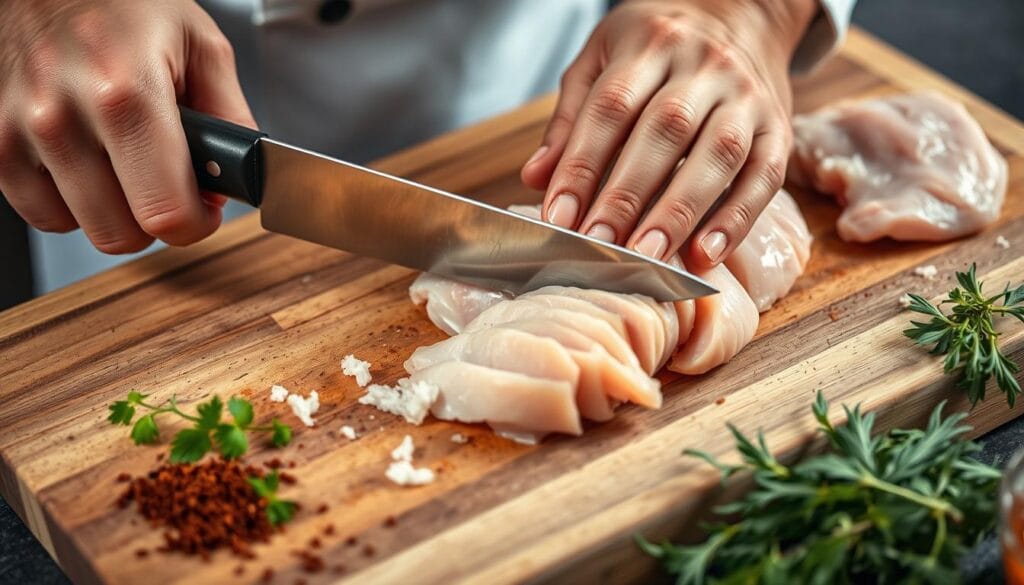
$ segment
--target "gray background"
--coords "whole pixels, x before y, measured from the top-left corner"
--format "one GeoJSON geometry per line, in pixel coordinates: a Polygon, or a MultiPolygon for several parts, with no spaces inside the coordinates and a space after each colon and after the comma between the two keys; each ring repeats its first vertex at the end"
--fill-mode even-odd
{"type": "MultiPolygon", "coordinates": [[[[853,15],[856,23],[1019,118],[1024,116],[1024,0],[862,0],[853,15]]],[[[8,506],[0,499],[0,585],[69,583],[64,575],[8,506]]],[[[0,290],[0,309],[22,302],[32,296],[32,277],[25,227],[0,197],[0,262],[4,275],[0,290]]],[[[1003,582],[999,551],[991,538],[964,560],[964,572],[969,582],[988,585],[1003,582]]],[[[986,447],[982,457],[990,462],[1006,461],[1011,453],[1024,444],[1024,422],[1017,420],[982,438],[986,447]]]]}

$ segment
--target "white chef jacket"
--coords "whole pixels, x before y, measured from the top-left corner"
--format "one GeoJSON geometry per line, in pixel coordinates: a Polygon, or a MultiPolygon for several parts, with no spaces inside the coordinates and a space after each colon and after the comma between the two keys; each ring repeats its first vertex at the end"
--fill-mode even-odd
{"type": "MultiPolygon", "coordinates": [[[[606,10],[607,0],[199,0],[235,46],[240,81],[261,129],[278,139],[348,160],[364,162],[454,128],[487,118],[556,88],[557,81],[606,10]]],[[[95,250],[81,231],[64,234],[46,234],[33,229],[30,238],[37,293],[47,292],[136,256],[107,256],[95,250]]],[[[794,60],[794,67],[807,69],[837,47],[847,26],[854,0],[822,0],[822,10],[810,28],[794,60]]],[[[250,210],[234,201],[224,211],[228,219],[250,210]]]]}

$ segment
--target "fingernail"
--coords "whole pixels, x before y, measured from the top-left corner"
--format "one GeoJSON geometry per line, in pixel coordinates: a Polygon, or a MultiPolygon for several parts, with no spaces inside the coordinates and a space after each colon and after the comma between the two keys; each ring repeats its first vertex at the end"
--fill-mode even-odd
{"type": "Polygon", "coordinates": [[[549,147],[545,145],[541,145],[530,157],[524,165],[524,166],[528,166],[532,164],[544,156],[549,149],[549,147]]]}
{"type": "Polygon", "coordinates": [[[652,229],[643,236],[635,246],[635,250],[640,253],[649,257],[658,259],[662,257],[668,248],[668,239],[665,233],[658,229],[652,229]]]}
{"type": "Polygon", "coordinates": [[[615,243],[615,232],[611,227],[603,223],[597,223],[588,230],[586,235],[605,242],[611,243],[615,243]]]}
{"type": "Polygon", "coordinates": [[[562,227],[568,228],[572,228],[575,222],[579,207],[579,203],[575,196],[568,194],[560,194],[555,199],[549,209],[548,218],[549,222],[562,227]]]}
{"type": "Polygon", "coordinates": [[[703,237],[700,242],[700,246],[707,257],[713,263],[717,263],[727,246],[727,240],[725,234],[720,231],[712,231],[703,237]]]}

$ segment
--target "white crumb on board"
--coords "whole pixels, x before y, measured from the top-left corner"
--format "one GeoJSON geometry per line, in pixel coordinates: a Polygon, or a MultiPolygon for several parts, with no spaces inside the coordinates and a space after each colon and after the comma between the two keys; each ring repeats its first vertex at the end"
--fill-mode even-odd
{"type": "Polygon", "coordinates": [[[272,385],[270,395],[270,401],[280,403],[285,402],[289,394],[288,390],[282,386],[278,385],[272,385]]]}
{"type": "Polygon", "coordinates": [[[451,435],[450,439],[452,443],[460,444],[464,444],[468,443],[468,437],[460,433],[455,433],[451,435]]]}
{"type": "Polygon", "coordinates": [[[315,421],[312,417],[319,409],[319,403],[318,394],[315,390],[310,393],[309,398],[304,398],[300,395],[296,394],[290,394],[287,398],[287,402],[295,416],[299,418],[301,422],[307,426],[311,427],[315,425],[315,421]]]}
{"type": "Polygon", "coordinates": [[[348,425],[345,425],[340,428],[341,435],[350,440],[355,440],[358,436],[354,428],[348,425]]]}
{"type": "Polygon", "coordinates": [[[358,359],[354,355],[350,354],[344,357],[341,362],[342,371],[344,375],[355,377],[358,387],[366,387],[372,380],[372,376],[370,371],[371,363],[358,359]]]}
{"type": "Polygon", "coordinates": [[[407,486],[418,486],[428,484],[433,482],[435,478],[433,471],[428,468],[415,468],[410,461],[397,461],[390,464],[385,474],[387,478],[398,485],[407,486]]]}
{"type": "Polygon", "coordinates": [[[916,276],[920,276],[929,280],[933,280],[938,272],[938,271],[935,265],[926,265],[915,268],[913,272],[916,276]]]}
{"type": "Polygon", "coordinates": [[[388,479],[399,485],[422,485],[432,483],[435,478],[434,472],[428,468],[417,468],[412,465],[412,460],[415,449],[411,435],[405,435],[401,444],[391,452],[392,461],[385,474],[388,479]]]}
{"type": "Polygon", "coordinates": [[[312,276],[308,274],[306,274],[300,279],[301,284],[307,284],[312,281],[312,276]]]}
{"type": "Polygon", "coordinates": [[[900,306],[905,309],[909,308],[912,302],[912,300],[909,294],[906,293],[899,297],[898,301],[900,306]]]}
{"type": "Polygon", "coordinates": [[[995,241],[995,245],[1003,249],[1008,249],[1010,246],[1010,242],[1003,235],[998,235],[995,241]]]}
{"type": "Polygon", "coordinates": [[[436,400],[439,392],[437,386],[424,381],[413,382],[408,378],[401,378],[395,386],[391,386],[376,384],[370,384],[365,395],[359,398],[359,403],[373,406],[382,411],[401,416],[408,422],[418,425],[422,423],[430,408],[436,400]]]}

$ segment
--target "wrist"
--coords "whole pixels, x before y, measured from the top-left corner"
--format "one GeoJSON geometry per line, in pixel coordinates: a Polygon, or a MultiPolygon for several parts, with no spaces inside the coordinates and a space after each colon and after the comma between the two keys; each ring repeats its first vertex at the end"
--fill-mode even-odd
{"type": "Polygon", "coordinates": [[[773,35],[788,58],[792,56],[820,8],[819,0],[750,0],[762,13],[773,35]]]}

